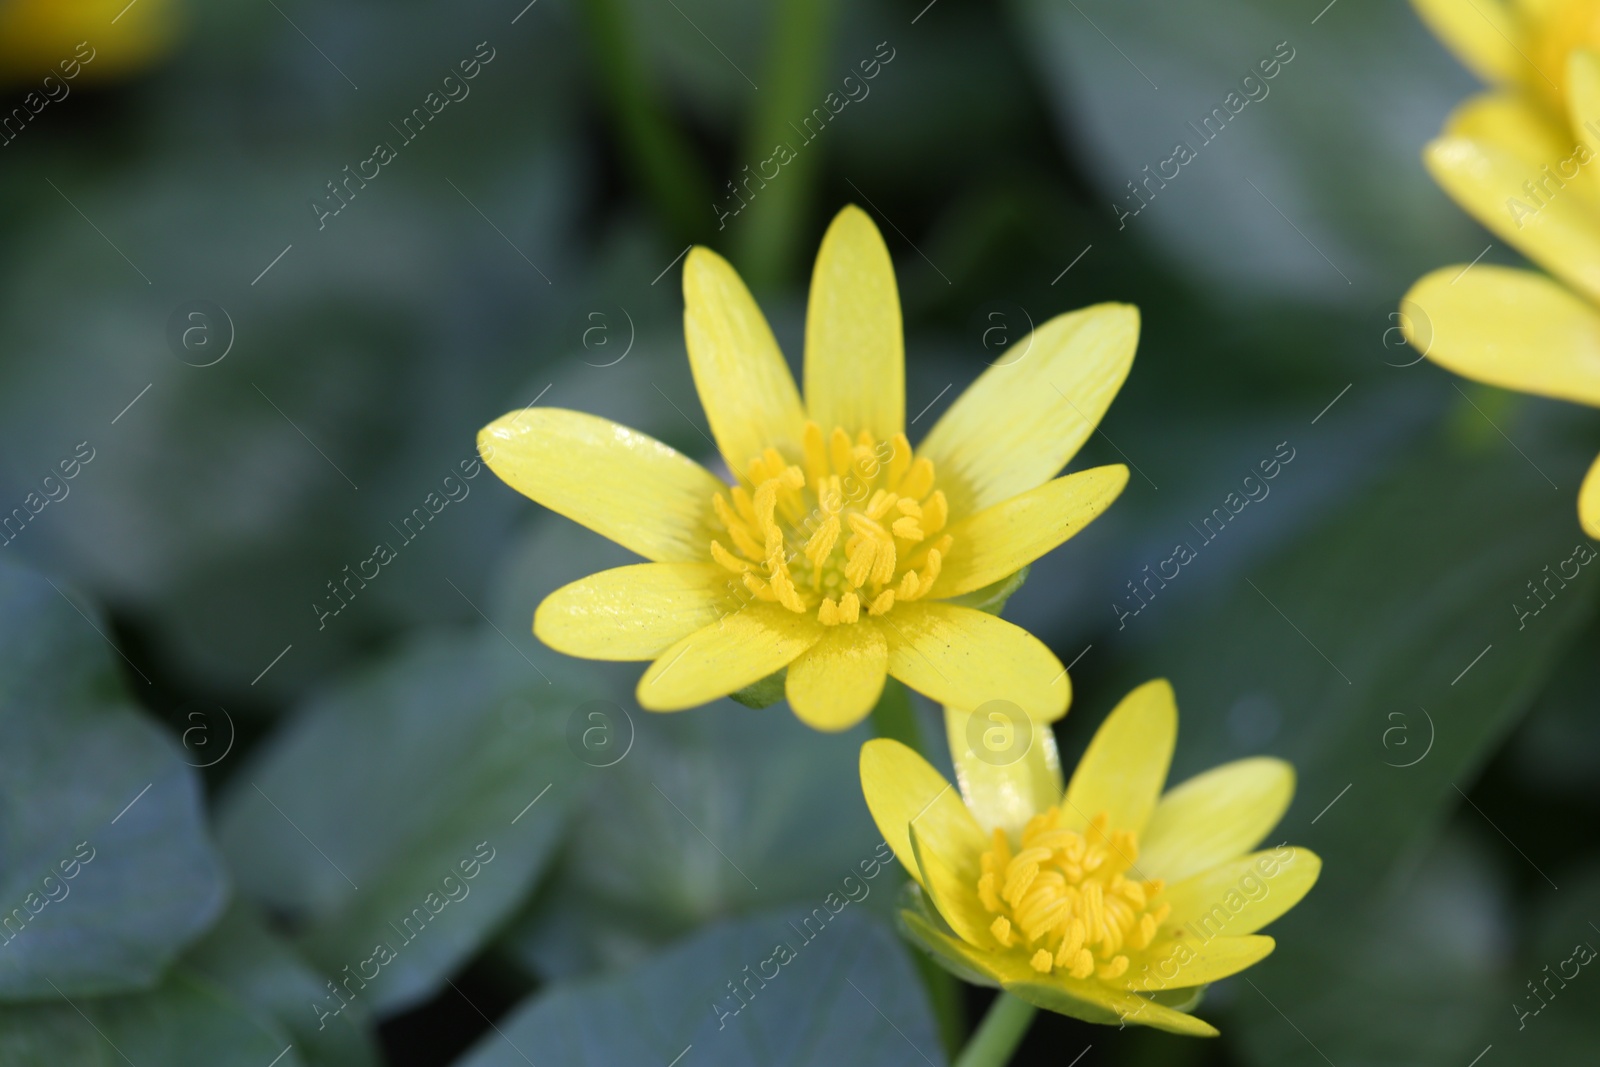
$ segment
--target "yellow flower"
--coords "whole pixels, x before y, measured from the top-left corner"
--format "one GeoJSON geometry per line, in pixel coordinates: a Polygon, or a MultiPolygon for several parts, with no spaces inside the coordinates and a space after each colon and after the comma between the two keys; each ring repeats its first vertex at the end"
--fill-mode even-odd
{"type": "Polygon", "coordinates": [[[180,21],[175,0],[139,0],[134,5],[125,0],[0,0],[0,82],[21,82],[52,75],[55,80],[40,91],[53,98],[71,89],[60,87],[78,77],[81,83],[111,80],[139,71],[166,56],[175,42],[180,21]]]}
{"type": "Polygon", "coordinates": [[[895,740],[877,739],[864,744],[860,759],[863,791],[878,828],[920,887],[915,904],[900,913],[906,933],[950,970],[969,981],[996,986],[1036,1006],[1096,1023],[1136,1023],[1184,1034],[1214,1037],[1216,1030],[1189,1014],[1205,984],[1248,968],[1272,951],[1274,940],[1254,933],[1295,905],[1317,880],[1322,861],[1307,849],[1285,846],[1250,854],[1285,812],[1294,790],[1293,770],[1281,760],[1254,757],[1217,767],[1162,793],[1176,739],[1177,712],[1171,685],[1158,679],[1130,693],[1101,725],[1063,794],[1060,766],[1049,727],[1039,726],[1022,756],[1001,766],[972,749],[969,715],[947,709],[947,725],[960,794],[923,758],[895,740]]]}
{"type": "MultiPolygon", "coordinates": [[[[1600,0],[1556,0],[1552,3],[1507,5],[1486,0],[1459,5],[1442,0],[1415,0],[1432,27],[1480,74],[1504,87],[1468,100],[1449,117],[1441,136],[1428,145],[1423,158],[1436,181],[1471,215],[1550,274],[1497,266],[1457,264],[1430,273],[1416,283],[1402,302],[1402,327],[1410,343],[1436,363],[1476,382],[1600,407],[1600,109],[1600,52],[1600,0]]],[[[1600,538],[1600,459],[1596,459],[1579,490],[1578,513],[1587,535],[1600,538]]]]}
{"type": "Polygon", "coordinates": [[[1137,311],[1127,305],[1101,305],[1057,317],[1037,329],[957,399],[914,451],[907,440],[900,307],[889,254],[875,226],[861,210],[849,206],[829,226],[815,264],[806,322],[805,404],[762,314],[732,267],[708,249],[694,248],[684,265],[685,330],[691,370],[720,453],[738,481],[731,486],[659,441],[605,419],[569,410],[537,407],[509,414],[480,431],[480,449],[493,470],[513,488],[652,561],[602,572],[555,591],[537,608],[533,632],[554,650],[591,659],[654,660],[638,684],[638,701],[651,710],[681,710],[727,695],[787,668],[786,694],[797,716],[820,730],[847,729],[871,711],[889,674],[940,702],[969,710],[992,699],[1008,699],[1043,721],[1064,714],[1070,686],[1059,660],[1027,631],[955,600],[997,584],[1073,535],[1107,507],[1127,483],[1126,467],[1109,465],[1054,479],[1095,427],[1129,371],[1139,331],[1137,311]]]}

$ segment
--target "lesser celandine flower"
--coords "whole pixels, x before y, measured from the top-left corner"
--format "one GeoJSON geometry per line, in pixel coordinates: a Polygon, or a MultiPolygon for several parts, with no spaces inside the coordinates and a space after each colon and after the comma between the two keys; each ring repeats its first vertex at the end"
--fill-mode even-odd
{"type": "Polygon", "coordinates": [[[1125,305],[1103,305],[1056,317],[1022,340],[956,400],[913,451],[906,434],[901,314],[890,258],[877,228],[853,206],[834,218],[816,258],[806,322],[803,400],[763,315],[731,266],[706,248],[694,248],[684,265],[685,333],[693,376],[718,448],[737,481],[731,486],[665,444],[600,417],[557,408],[532,408],[500,418],[480,432],[481,450],[498,476],[526,495],[652,561],[601,572],[555,591],[537,608],[533,631],[557,651],[586,658],[654,661],[637,686],[640,705],[662,712],[688,708],[742,689],[787,667],[785,692],[796,714],[819,730],[847,729],[871,711],[889,674],[942,703],[965,709],[1002,697],[1043,721],[1060,717],[1068,705],[1070,684],[1058,659],[1027,631],[955,600],[1001,582],[1078,531],[1108,506],[1128,480],[1120,464],[1054,478],[1093,430],[1129,371],[1139,331],[1137,311],[1125,305]]]}
{"type": "Polygon", "coordinates": [[[959,791],[913,750],[889,738],[867,741],[860,758],[864,797],[881,832],[920,887],[916,906],[900,913],[906,933],[949,969],[970,981],[996,986],[1034,1005],[1092,1022],[1141,1024],[1184,1034],[1211,1036],[1215,1029],[1186,1012],[1198,1001],[1199,987],[1249,967],[1273,950],[1273,939],[1254,933],[1297,903],[1316,881],[1322,863],[1307,849],[1284,846],[1251,854],[1284,813],[1295,788],[1292,767],[1278,759],[1252,758],[1223,765],[1162,792],[1176,738],[1177,710],[1169,683],[1155,680],[1130,693],[1101,725],[1063,794],[1061,771],[1049,729],[1041,724],[1020,758],[998,764],[969,745],[968,714],[946,710],[959,791]]]}
{"type": "MultiPolygon", "coordinates": [[[[1497,87],[1459,107],[1424,153],[1430,171],[1446,192],[1488,228],[1550,273],[1478,264],[1449,266],[1421,278],[1402,303],[1402,326],[1412,344],[1440,366],[1486,384],[1600,407],[1600,167],[1600,0],[1504,3],[1500,0],[1415,0],[1426,20],[1469,66],[1497,87]]],[[[1590,537],[1600,537],[1600,462],[1594,462],[1579,493],[1579,518],[1590,537]]]]}

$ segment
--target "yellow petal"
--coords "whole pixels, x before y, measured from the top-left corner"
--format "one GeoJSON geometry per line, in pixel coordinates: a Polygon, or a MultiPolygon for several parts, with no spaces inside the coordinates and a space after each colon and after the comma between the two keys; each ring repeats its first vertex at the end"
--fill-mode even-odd
{"type": "Polygon", "coordinates": [[[970,714],[950,707],[944,709],[947,739],[962,797],[984,831],[999,827],[1016,837],[1032,816],[1059,802],[1064,784],[1054,734],[1048,726],[1023,714],[1013,714],[1009,704],[983,705],[970,714]]]}
{"type": "Polygon", "coordinates": [[[1241,937],[1219,937],[1203,942],[1190,936],[1152,946],[1141,965],[1128,969],[1115,983],[1129,990],[1146,993],[1202,985],[1230,976],[1253,965],[1270,954],[1275,946],[1273,938],[1263,935],[1250,935],[1241,937]]]}
{"type": "Polygon", "coordinates": [[[1578,510],[1581,524],[1587,536],[1594,539],[1600,539],[1600,458],[1598,458],[1587,473],[1581,486],[1578,504],[1578,510]]]}
{"type": "Polygon", "coordinates": [[[889,643],[889,674],[936,701],[969,712],[992,700],[1008,700],[1039,721],[1050,722],[1064,715],[1071,695],[1066,673],[1056,656],[1034,636],[999,617],[977,610],[939,602],[897,604],[882,620],[889,643]]]}
{"type": "Polygon", "coordinates": [[[1575,146],[1566,128],[1525,94],[1517,92],[1491,92],[1477,95],[1456,108],[1447,119],[1442,134],[1449,136],[1458,136],[1497,146],[1524,161],[1531,172],[1546,164],[1555,165],[1572,154],[1575,146]]]}
{"type": "Polygon", "coordinates": [[[949,528],[953,543],[930,596],[936,598],[954,597],[986,586],[1009,576],[1069,539],[1110,506],[1128,482],[1128,469],[1120,464],[1100,467],[1058,478],[966,517],[949,528]]]}
{"type": "Polygon", "coordinates": [[[1097,980],[1076,980],[1057,971],[1047,976],[1035,972],[1001,983],[1006,991],[1041,1008],[1094,1023],[1113,1025],[1136,1024],[1188,1036],[1216,1037],[1219,1031],[1204,1021],[1136,994],[1115,989],[1097,980]]]}
{"type": "Polygon", "coordinates": [[[747,472],[749,461],[771,444],[793,459],[798,458],[805,415],[794,380],[767,322],[742,280],[724,259],[708,249],[697,247],[687,256],[683,277],[685,337],[693,376],[713,434],[730,469],[741,477],[747,472]]]}
{"type": "Polygon", "coordinates": [[[1567,95],[1568,116],[1572,137],[1593,149],[1600,148],[1600,54],[1584,49],[1575,49],[1568,55],[1567,80],[1567,95]]]}
{"type": "Polygon", "coordinates": [[[1526,219],[1548,199],[1576,197],[1591,212],[1600,210],[1600,164],[1590,146],[1598,139],[1595,132],[1570,125],[1523,92],[1484,93],[1459,106],[1447,120],[1442,136],[1462,138],[1494,149],[1515,160],[1524,184],[1502,206],[1502,215],[1520,230],[1526,228],[1526,219]]]}
{"type": "Polygon", "coordinates": [[[1128,693],[1099,727],[1073,775],[1062,804],[1065,826],[1082,830],[1098,812],[1109,813],[1109,827],[1142,834],[1155,808],[1169,769],[1177,732],[1177,710],[1172,686],[1164,678],[1149,682],[1128,693]]]}
{"type": "Polygon", "coordinates": [[[531,408],[505,415],[479,431],[479,453],[499,477],[517,491],[652,561],[704,562],[713,536],[711,497],[726,486],[698,464],[655,439],[604,418],[557,408],[531,408]]]}
{"type": "Polygon", "coordinates": [[[1005,975],[1026,977],[1014,967],[1006,954],[979,948],[949,934],[928,917],[913,910],[901,909],[899,916],[912,940],[931,953],[943,966],[967,980],[981,979],[983,984],[999,987],[1005,975]]]}
{"type": "Polygon", "coordinates": [[[543,600],[534,616],[533,633],[548,646],[567,655],[603,660],[651,660],[689,634],[714,623],[723,614],[740,604],[725,590],[731,575],[713,563],[646,563],[599,572],[556,590],[543,600]]]}
{"type": "Polygon", "coordinates": [[[902,910],[899,917],[916,941],[927,946],[940,960],[955,964],[951,969],[980,975],[1001,985],[1006,991],[1038,1007],[1092,1023],[1114,1025],[1132,1023],[1192,1036],[1217,1036],[1217,1031],[1204,1021],[1130,992],[1114,989],[1096,980],[1076,980],[1057,971],[1047,976],[1034,970],[1016,953],[985,951],[947,934],[913,911],[902,910]]]}
{"type": "Polygon", "coordinates": [[[1007,363],[990,367],[960,396],[929,433],[917,451],[934,462],[953,517],[966,516],[1041,485],[1056,475],[1096,428],[1131,367],[1139,332],[1139,314],[1131,305],[1102,304],[1055,317],[1018,343],[1007,363]]]}
{"type": "Polygon", "coordinates": [[[805,400],[810,416],[825,430],[841,426],[853,437],[863,429],[882,441],[904,431],[904,354],[900,306],[892,262],[879,231],[867,214],[852,204],[837,214],[823,239],[814,268],[807,311],[804,366],[805,400]]]}
{"type": "Polygon", "coordinates": [[[989,842],[954,787],[920,755],[896,740],[878,738],[864,743],[860,755],[860,776],[866,803],[881,834],[912,877],[923,883],[910,838],[910,826],[914,821],[922,840],[936,844],[942,852],[979,854],[989,842]]]}
{"type": "Polygon", "coordinates": [[[988,930],[994,918],[984,908],[977,895],[976,884],[982,873],[980,862],[983,847],[969,848],[962,845],[942,847],[924,839],[917,822],[910,826],[911,843],[923,886],[937,910],[955,933],[970,944],[986,945],[990,936],[988,930]]]}
{"type": "Polygon", "coordinates": [[[1430,273],[1415,284],[1405,299],[1414,344],[1435,363],[1467,378],[1507,389],[1600,406],[1600,311],[1552,279],[1530,271],[1479,264],[1463,275],[1460,267],[1449,267],[1430,273]]]}
{"type": "Polygon", "coordinates": [[[810,616],[793,613],[777,604],[763,603],[748,606],[692,633],[661,653],[642,677],[636,693],[640,705],[653,711],[676,711],[703,704],[754,683],[787,666],[821,637],[822,627],[810,616]]]}
{"type": "Polygon", "coordinates": [[[791,707],[801,720],[818,730],[837,731],[848,729],[866,717],[878,700],[886,680],[887,644],[880,630],[872,623],[864,621],[856,624],[826,627],[824,636],[790,665],[786,681],[786,694],[791,707]]]}
{"type": "Polygon", "coordinates": [[[1281,818],[1294,792],[1294,772],[1290,765],[1279,759],[1257,757],[1228,763],[1196,776],[1170,790],[1158,803],[1142,837],[1139,867],[1145,878],[1162,878],[1170,884],[1237,857],[1257,845],[1281,818]]]}
{"type": "Polygon", "coordinates": [[[1448,194],[1481,223],[1529,257],[1593,299],[1600,298],[1600,222],[1591,199],[1580,190],[1560,186],[1561,178],[1549,176],[1508,150],[1492,143],[1459,137],[1444,137],[1431,142],[1423,155],[1431,173],[1448,194]]]}
{"type": "Polygon", "coordinates": [[[1513,83],[1529,76],[1538,78],[1513,43],[1522,39],[1523,35],[1519,22],[1512,8],[1501,0],[1412,0],[1418,12],[1431,30],[1457,57],[1460,61],[1482,79],[1492,83],[1513,83]]]}
{"type": "Polygon", "coordinates": [[[1181,929],[1202,941],[1221,936],[1234,937],[1253,933],[1272,922],[1298,903],[1317,881],[1322,865],[1320,858],[1308,849],[1296,846],[1282,846],[1229,860],[1167,887],[1160,899],[1172,907],[1166,925],[1172,929],[1181,929]]]}

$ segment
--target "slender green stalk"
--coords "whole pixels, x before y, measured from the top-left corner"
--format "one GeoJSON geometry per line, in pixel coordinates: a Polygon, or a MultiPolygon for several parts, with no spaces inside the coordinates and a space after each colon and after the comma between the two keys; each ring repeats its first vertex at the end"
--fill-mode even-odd
{"type": "MultiPolygon", "coordinates": [[[[962,1007],[962,989],[957,979],[922,952],[914,952],[914,961],[935,1015],[942,1045],[949,1056],[960,1048],[966,1032],[966,1023],[962,1007]]],[[[898,740],[925,756],[922,734],[915,710],[905,685],[890,677],[870,716],[877,736],[898,740]]]]}
{"type": "Polygon", "coordinates": [[[1025,1035],[1037,1010],[1034,1006],[1008,993],[1001,992],[996,998],[969,1042],[954,1063],[954,1067],[1002,1067],[1008,1062],[1025,1035]]]}
{"type": "Polygon", "coordinates": [[[749,207],[740,211],[735,227],[735,257],[747,282],[759,291],[777,285],[794,262],[820,159],[818,149],[799,142],[793,126],[823,102],[823,72],[838,0],[777,0],[773,13],[769,59],[732,181],[738,183],[757,172],[779,144],[791,145],[795,155],[770,181],[758,175],[759,189],[749,190],[749,207]]]}
{"type": "Polygon", "coordinates": [[[887,678],[882,694],[871,713],[871,723],[877,736],[899,741],[926,757],[921,728],[908,692],[903,684],[893,678],[887,678]]]}
{"type": "Polygon", "coordinates": [[[707,235],[713,216],[708,179],[696,156],[660,103],[660,93],[648,84],[646,62],[619,0],[585,0],[582,6],[593,43],[602,88],[616,124],[625,161],[653,203],[667,228],[681,241],[707,235]]]}
{"type": "Polygon", "coordinates": [[[963,1004],[963,987],[961,982],[926,953],[912,948],[911,957],[929,999],[937,1027],[940,1043],[948,1057],[953,1057],[960,1050],[967,1035],[966,1019],[963,1004]]]}

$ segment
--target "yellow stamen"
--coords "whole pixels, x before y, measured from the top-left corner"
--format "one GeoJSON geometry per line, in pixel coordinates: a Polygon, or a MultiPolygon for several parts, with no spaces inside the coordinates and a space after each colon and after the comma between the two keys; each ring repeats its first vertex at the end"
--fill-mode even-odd
{"type": "Polygon", "coordinates": [[[841,623],[852,624],[858,620],[859,614],[859,599],[856,593],[852,591],[846,593],[841,597],[839,607],[839,619],[841,623]]]}
{"type": "Polygon", "coordinates": [[[888,462],[887,484],[891,486],[898,485],[911,464],[912,460],[912,451],[908,440],[904,433],[894,435],[891,441],[892,452],[888,462]]]}
{"type": "Polygon", "coordinates": [[[828,430],[808,421],[801,432],[799,463],[791,463],[782,450],[769,446],[751,459],[741,483],[713,496],[710,507],[721,530],[709,547],[709,558],[741,579],[760,601],[775,602],[796,613],[812,613],[824,625],[848,625],[859,621],[862,611],[877,617],[891,612],[895,604],[927,597],[951,548],[951,536],[940,533],[948,522],[948,501],[936,483],[935,466],[925,457],[915,458],[903,433],[884,444],[865,431],[828,430]]]}
{"type": "Polygon", "coordinates": [[[752,565],[746,561],[736,557],[717,541],[712,540],[710,550],[713,560],[725,568],[735,573],[743,573],[749,571],[752,565]]]}
{"type": "Polygon", "coordinates": [[[802,436],[802,443],[807,481],[809,485],[818,486],[831,473],[826,444],[820,427],[814,422],[808,421],[805,425],[802,436]]]}
{"type": "Polygon", "coordinates": [[[1033,968],[1045,974],[1059,970],[1074,978],[1115,981],[1133,966],[1128,952],[1149,948],[1170,912],[1170,904],[1152,905],[1165,888],[1161,880],[1143,880],[1134,866],[1138,853],[1137,835],[1123,829],[1110,830],[1108,815],[1098,814],[1081,833],[1062,827],[1062,809],[1052,807],[1033,817],[1023,829],[1015,848],[1003,830],[994,830],[991,848],[982,855],[976,887],[979,903],[995,918],[990,927],[999,948],[1018,948],[1033,968]]]}
{"type": "Polygon", "coordinates": [[[893,488],[902,495],[921,499],[933,488],[934,470],[932,462],[925,457],[917,457],[899,484],[893,488]]]}
{"type": "Polygon", "coordinates": [[[1108,980],[1118,978],[1128,970],[1129,964],[1129,958],[1124,955],[1117,955],[1110,963],[1099,968],[1096,972],[1097,977],[1103,980],[1108,980]]]}

